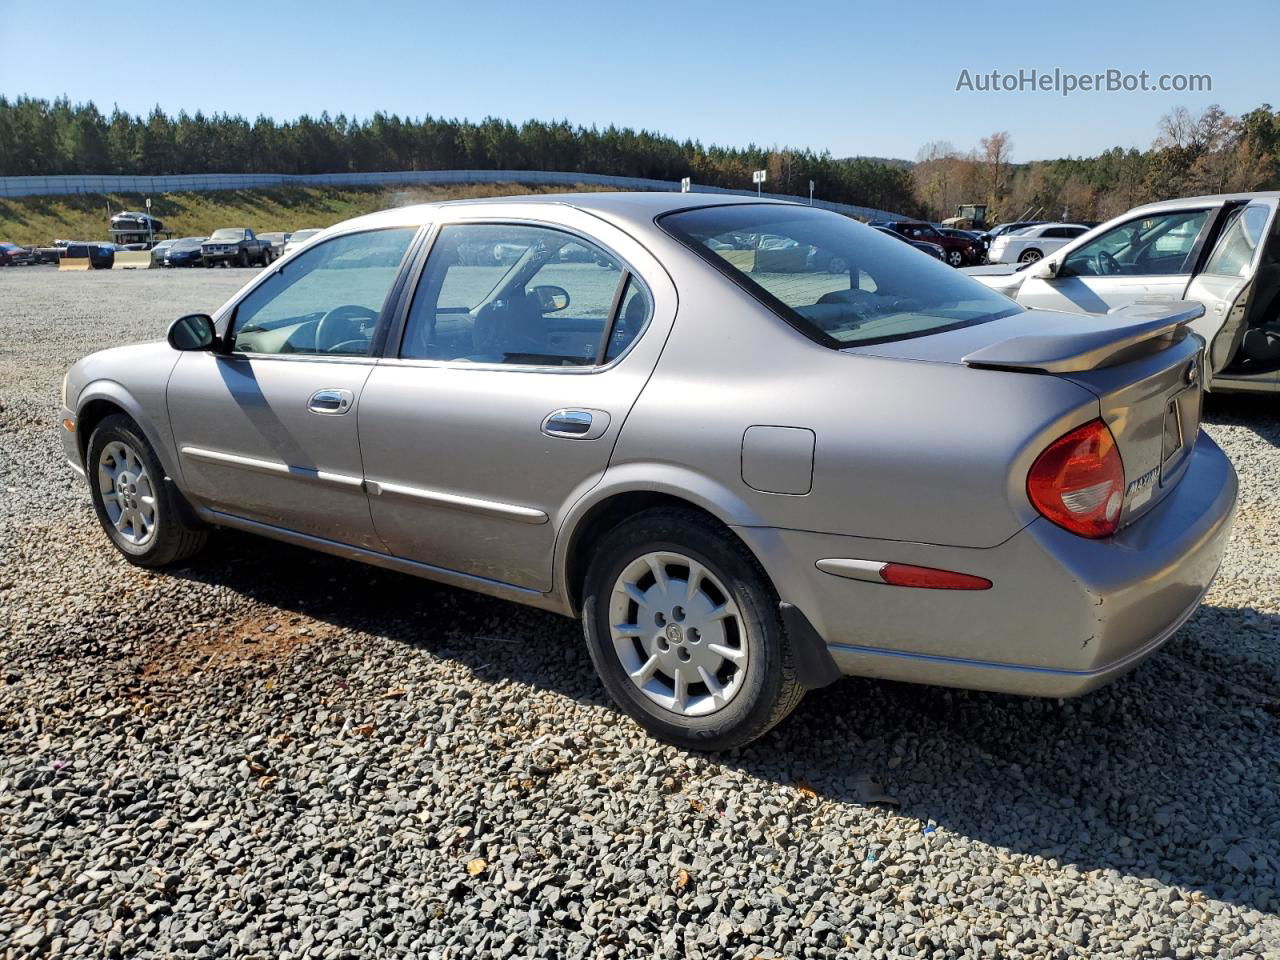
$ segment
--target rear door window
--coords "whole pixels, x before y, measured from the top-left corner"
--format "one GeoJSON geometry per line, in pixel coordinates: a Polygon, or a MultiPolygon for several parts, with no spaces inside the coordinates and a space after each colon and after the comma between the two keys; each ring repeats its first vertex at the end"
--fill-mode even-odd
{"type": "Polygon", "coordinates": [[[1205,273],[1234,277],[1246,276],[1263,239],[1270,211],[1265,204],[1250,204],[1243,207],[1238,207],[1230,212],[1218,243],[1204,268],[1205,273]]]}

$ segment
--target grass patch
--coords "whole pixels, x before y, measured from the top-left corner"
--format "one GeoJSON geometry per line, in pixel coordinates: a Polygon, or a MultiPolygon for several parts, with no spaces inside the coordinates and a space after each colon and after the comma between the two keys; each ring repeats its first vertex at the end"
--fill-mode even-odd
{"type": "MultiPolygon", "coordinates": [[[[290,231],[311,227],[325,227],[356,216],[392,207],[446,200],[534,194],[594,191],[600,189],[581,185],[570,188],[528,186],[512,183],[494,183],[411,187],[332,188],[312,187],[157,194],[152,196],[152,211],[175,236],[206,236],[221,227],[248,226],[257,232],[290,231]]],[[[138,194],[80,194],[74,195],[7,198],[0,200],[0,240],[27,245],[48,245],[56,238],[75,240],[109,240],[109,214],[127,210],[145,210],[144,197],[138,194]]]]}

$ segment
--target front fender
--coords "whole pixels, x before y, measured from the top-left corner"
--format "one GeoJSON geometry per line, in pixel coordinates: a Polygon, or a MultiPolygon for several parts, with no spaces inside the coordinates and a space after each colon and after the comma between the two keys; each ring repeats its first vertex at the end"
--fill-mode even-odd
{"type": "Polygon", "coordinates": [[[179,460],[174,449],[162,389],[160,393],[158,406],[140,399],[120,382],[101,379],[90,382],[82,389],[76,402],[77,442],[82,462],[86,454],[92,428],[105,414],[101,405],[106,404],[123,411],[136,423],[157,454],[168,478],[177,480],[179,460]],[[89,414],[90,429],[82,429],[89,414]]]}

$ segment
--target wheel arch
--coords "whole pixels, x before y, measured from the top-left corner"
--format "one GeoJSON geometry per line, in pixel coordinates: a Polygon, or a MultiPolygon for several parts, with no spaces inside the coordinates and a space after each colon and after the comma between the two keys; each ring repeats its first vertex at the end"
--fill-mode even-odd
{"type": "Polygon", "coordinates": [[[696,472],[666,464],[647,464],[633,463],[609,471],[604,480],[576,502],[562,521],[556,549],[556,583],[560,585],[567,612],[576,617],[581,611],[583,583],[592,546],[605,532],[641,510],[662,506],[690,509],[710,517],[741,541],[764,568],[753,547],[734,531],[734,527],[765,525],[759,515],[735,493],[722,485],[696,472]]]}
{"type": "Polygon", "coordinates": [[[144,413],[140,404],[124,386],[115,381],[101,380],[92,382],[82,389],[76,403],[76,440],[82,463],[86,461],[89,441],[93,431],[106,417],[118,413],[128,416],[144,434],[156,453],[170,478],[174,477],[174,465],[170,461],[169,445],[165,443],[155,426],[144,413]]]}

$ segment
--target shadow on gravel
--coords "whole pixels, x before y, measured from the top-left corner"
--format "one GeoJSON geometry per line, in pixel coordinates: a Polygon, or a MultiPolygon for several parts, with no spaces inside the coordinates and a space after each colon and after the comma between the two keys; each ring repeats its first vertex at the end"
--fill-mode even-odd
{"type": "Polygon", "coordinates": [[[1208,423],[1243,427],[1251,430],[1261,439],[1280,448],[1280,394],[1218,394],[1210,393],[1205,395],[1203,420],[1208,423]]]}
{"type": "MultiPolygon", "coordinates": [[[[1272,911],[1279,910],[1280,802],[1274,785],[1280,781],[1275,738],[1280,731],[1280,617],[1247,608],[1203,608],[1162,652],[1129,677],[1088,697],[1070,701],[1039,700],[853,678],[809,694],[789,720],[755,745],[717,759],[763,781],[808,785],[824,800],[848,806],[864,804],[865,776],[881,781],[898,800],[902,814],[1016,853],[1057,858],[1084,870],[1108,869],[1272,911]],[[1253,659],[1223,644],[1223,638],[1253,637],[1253,659]]],[[[607,702],[586,657],[579,654],[579,625],[566,618],[253,537],[224,532],[196,564],[176,575],[222,585],[259,601],[342,628],[383,636],[464,664],[481,679],[509,678],[597,705],[607,702]]]]}

